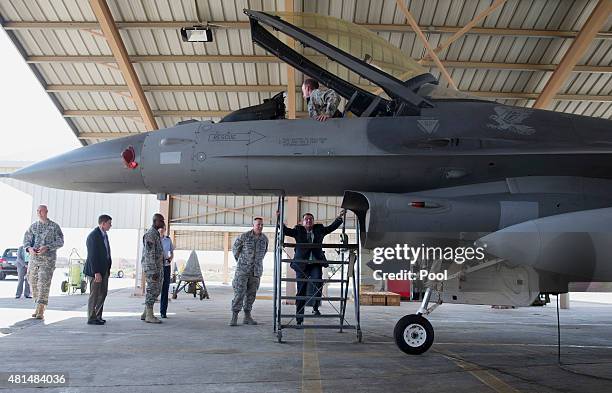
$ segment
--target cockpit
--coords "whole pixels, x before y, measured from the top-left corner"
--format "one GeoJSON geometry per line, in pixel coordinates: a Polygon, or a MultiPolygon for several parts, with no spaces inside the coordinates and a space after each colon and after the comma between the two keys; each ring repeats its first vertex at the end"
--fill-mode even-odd
{"type": "MultiPolygon", "coordinates": [[[[281,60],[339,94],[345,101],[343,114],[361,117],[406,116],[419,115],[422,109],[434,107],[436,99],[483,100],[458,91],[438,86],[438,80],[414,59],[379,35],[357,24],[329,16],[308,13],[288,12],[267,13],[259,11],[245,10],[245,14],[249,17],[252,38],[255,43],[281,60]],[[297,42],[296,46],[287,45],[288,39],[297,42]]],[[[258,105],[238,110],[224,117],[220,122],[256,120],[283,119],[285,114],[284,95],[280,93],[258,105]]]]}

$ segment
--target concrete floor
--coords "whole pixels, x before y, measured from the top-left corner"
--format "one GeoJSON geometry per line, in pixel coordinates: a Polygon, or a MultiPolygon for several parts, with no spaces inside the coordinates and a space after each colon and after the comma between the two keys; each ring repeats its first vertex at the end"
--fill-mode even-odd
{"type": "MultiPolygon", "coordinates": [[[[563,369],[557,365],[555,307],[496,310],[484,306],[442,305],[430,317],[437,339],[429,353],[419,356],[408,356],[397,350],[391,336],[395,322],[402,316],[416,311],[418,304],[403,303],[401,307],[362,307],[363,344],[355,343],[355,334],[332,331],[285,331],[286,343],[278,344],[272,331],[272,301],[260,299],[255,302],[254,315],[261,325],[228,327],[231,287],[215,286],[209,288],[212,299],[201,301],[185,294],[170,303],[169,317],[161,326],[140,322],[143,298],[131,297],[129,288],[113,290],[106,302],[105,312],[106,326],[92,326],[85,323],[86,296],[52,296],[45,322],[28,318],[33,308],[28,299],[0,298],[0,347],[2,372],[25,371],[68,373],[70,380],[69,387],[49,388],[44,391],[71,392],[312,392],[555,392],[611,392],[612,388],[612,311],[610,305],[572,301],[572,309],[561,311],[563,369]]],[[[24,392],[41,390],[8,387],[0,382],[0,390],[24,392]]],[[[270,290],[261,289],[259,295],[270,296],[270,290]]],[[[0,286],[10,285],[5,280],[0,286]]]]}

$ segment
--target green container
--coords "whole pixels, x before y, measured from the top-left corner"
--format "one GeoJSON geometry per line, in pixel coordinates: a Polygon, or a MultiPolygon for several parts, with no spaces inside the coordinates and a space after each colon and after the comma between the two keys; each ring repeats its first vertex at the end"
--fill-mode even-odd
{"type": "Polygon", "coordinates": [[[79,263],[74,263],[70,265],[70,278],[71,284],[75,286],[79,286],[81,285],[82,277],[82,271],[83,265],[79,263]]]}

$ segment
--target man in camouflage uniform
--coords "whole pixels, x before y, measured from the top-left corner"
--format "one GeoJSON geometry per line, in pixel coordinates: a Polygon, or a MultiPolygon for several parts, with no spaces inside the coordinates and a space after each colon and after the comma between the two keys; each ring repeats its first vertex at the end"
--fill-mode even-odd
{"type": "Polygon", "coordinates": [[[24,235],[23,246],[30,256],[28,271],[28,279],[32,289],[33,296],[37,305],[36,309],[32,316],[38,319],[43,319],[45,309],[48,303],[49,292],[57,258],[56,251],[64,245],[64,241],[63,234],[58,224],[47,218],[48,210],[46,205],[40,205],[37,209],[37,213],[39,220],[33,223],[24,235]]]}
{"type": "Polygon", "coordinates": [[[341,117],[342,115],[338,110],[338,106],[340,102],[340,98],[336,92],[332,89],[322,90],[319,89],[319,83],[313,79],[305,79],[302,85],[303,98],[308,102],[308,112],[310,117],[319,121],[325,121],[331,117],[341,117]]]}
{"type": "Polygon", "coordinates": [[[159,232],[159,229],[165,227],[164,218],[160,213],[153,216],[153,223],[151,228],[147,231],[143,237],[143,249],[141,262],[146,279],[145,309],[140,318],[148,323],[161,323],[162,321],[154,316],[153,307],[155,302],[161,291],[163,276],[163,249],[159,232]]]}
{"type": "Polygon", "coordinates": [[[268,238],[262,233],[263,227],[263,219],[258,217],[253,220],[253,229],[244,233],[237,238],[233,244],[232,251],[237,263],[235,275],[232,284],[234,292],[234,297],[232,303],[232,318],[229,326],[236,326],[239,312],[243,309],[245,314],[243,324],[257,325],[257,323],[251,316],[252,307],[256,297],[256,293],[259,287],[261,276],[263,272],[263,260],[268,248],[268,238]]]}

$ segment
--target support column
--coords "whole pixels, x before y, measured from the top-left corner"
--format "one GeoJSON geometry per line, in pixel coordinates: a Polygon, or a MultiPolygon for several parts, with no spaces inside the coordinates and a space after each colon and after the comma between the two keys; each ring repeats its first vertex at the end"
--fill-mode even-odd
{"type": "MultiPolygon", "coordinates": [[[[298,197],[288,197],[285,206],[285,208],[287,219],[286,223],[288,227],[294,227],[299,221],[299,216],[298,197]]],[[[286,282],[285,292],[287,296],[295,296],[297,292],[297,286],[295,282],[286,282]]],[[[287,269],[286,277],[291,278],[296,278],[295,271],[287,264],[282,264],[283,268],[287,269]]],[[[289,259],[294,257],[294,249],[287,249],[289,259]]],[[[286,300],[285,304],[295,304],[295,300],[286,300]]]]}
{"type": "Polygon", "coordinates": [[[141,261],[143,249],[142,239],[148,227],[149,223],[150,217],[146,217],[147,209],[146,196],[141,194],[140,229],[138,230],[137,247],[137,255],[135,267],[135,274],[134,289],[133,296],[144,296],[145,288],[145,277],[142,271],[141,261]]]}
{"type": "Polygon", "coordinates": [[[223,284],[228,286],[229,282],[229,232],[224,232],[224,252],[223,273],[223,284]]]}
{"type": "Polygon", "coordinates": [[[166,197],[166,200],[160,200],[160,209],[159,207],[160,212],[164,217],[166,225],[166,233],[170,235],[170,227],[172,216],[171,218],[172,212],[172,197],[169,193],[166,197]]]}
{"type": "MultiPolygon", "coordinates": [[[[168,235],[170,238],[173,246],[176,248],[176,233],[174,230],[170,230],[168,233],[168,235]]],[[[171,263],[171,276],[174,271],[175,271],[176,265],[176,263],[174,257],[171,263]]]]}
{"type": "Polygon", "coordinates": [[[560,309],[569,309],[570,307],[570,297],[569,292],[567,293],[560,294],[560,297],[559,301],[560,305],[560,309]]]}
{"type": "MultiPolygon", "coordinates": [[[[296,88],[295,69],[288,64],[286,64],[287,80],[287,119],[296,119],[296,88]]],[[[294,12],[294,0],[285,0],[285,12],[294,12]]],[[[287,36],[286,43],[290,48],[295,49],[295,41],[287,36]]]]}
{"type": "MultiPolygon", "coordinates": [[[[296,88],[295,69],[286,63],[287,75],[287,119],[296,119],[296,88]]],[[[288,227],[293,227],[299,222],[298,197],[288,197],[285,206],[287,221],[286,223],[288,227]]],[[[297,287],[295,282],[286,282],[286,287],[285,291],[287,296],[295,296],[297,292],[297,287]]],[[[287,264],[282,263],[281,268],[287,269],[286,277],[291,278],[295,278],[295,271],[287,264]]],[[[285,12],[294,12],[294,0],[285,0],[285,12]]],[[[295,41],[286,36],[286,44],[291,48],[295,48],[295,41]]],[[[288,256],[293,259],[294,253],[294,249],[288,249],[288,256]]],[[[295,300],[286,300],[286,304],[295,304],[295,300]]]]}

